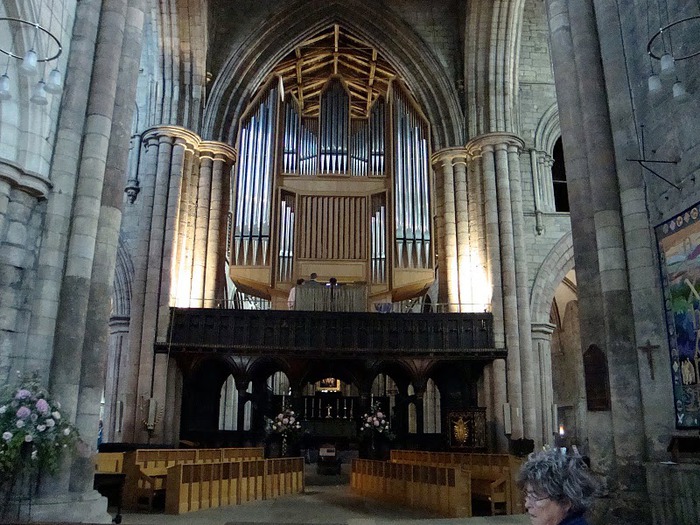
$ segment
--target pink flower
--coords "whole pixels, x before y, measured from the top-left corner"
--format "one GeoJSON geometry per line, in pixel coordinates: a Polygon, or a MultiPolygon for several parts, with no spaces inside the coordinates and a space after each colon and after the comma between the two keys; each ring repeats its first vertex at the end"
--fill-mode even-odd
{"type": "Polygon", "coordinates": [[[17,411],[16,415],[18,419],[25,419],[31,415],[31,413],[30,409],[24,406],[21,406],[17,411]]]}
{"type": "Polygon", "coordinates": [[[36,404],[37,411],[42,414],[45,415],[50,411],[50,407],[48,403],[45,399],[39,399],[36,404]]]}
{"type": "Polygon", "coordinates": [[[20,400],[29,398],[31,396],[31,392],[25,389],[21,389],[16,393],[15,398],[16,399],[20,400]]]}

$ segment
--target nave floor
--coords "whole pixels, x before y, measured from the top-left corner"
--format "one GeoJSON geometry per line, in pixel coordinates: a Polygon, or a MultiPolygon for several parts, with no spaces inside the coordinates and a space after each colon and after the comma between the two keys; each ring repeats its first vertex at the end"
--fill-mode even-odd
{"type": "Polygon", "coordinates": [[[123,515],[122,525],[238,525],[269,524],[300,525],[305,524],[342,525],[524,525],[531,522],[526,515],[490,517],[480,517],[465,519],[449,519],[439,518],[435,514],[418,509],[386,504],[352,494],[348,483],[349,477],[345,468],[340,476],[315,476],[315,466],[307,465],[306,488],[304,494],[216,509],[210,509],[177,516],[153,513],[135,513],[123,515]]]}

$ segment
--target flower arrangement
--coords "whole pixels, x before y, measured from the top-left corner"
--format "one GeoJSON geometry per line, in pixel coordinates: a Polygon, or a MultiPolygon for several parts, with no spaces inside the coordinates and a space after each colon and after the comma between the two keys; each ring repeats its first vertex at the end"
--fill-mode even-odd
{"type": "Polygon", "coordinates": [[[301,423],[297,418],[295,413],[290,407],[285,407],[274,419],[266,418],[267,426],[267,434],[279,434],[285,436],[295,434],[301,430],[301,423]]]}
{"type": "Polygon", "coordinates": [[[24,467],[45,471],[52,474],[56,472],[63,454],[73,448],[78,438],[77,430],[62,416],[60,403],[51,399],[45,389],[41,387],[37,374],[21,380],[18,387],[7,390],[0,399],[0,477],[7,479],[12,477],[24,467]]]}
{"type": "Polygon", "coordinates": [[[364,414],[361,421],[360,432],[365,435],[377,433],[383,435],[389,439],[393,437],[390,431],[390,424],[384,412],[382,412],[379,403],[373,403],[370,408],[370,412],[364,414]]]}

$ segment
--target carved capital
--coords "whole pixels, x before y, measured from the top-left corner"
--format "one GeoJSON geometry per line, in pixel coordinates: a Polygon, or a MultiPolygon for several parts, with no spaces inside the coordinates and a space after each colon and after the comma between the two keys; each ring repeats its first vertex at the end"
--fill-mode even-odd
{"type": "Polygon", "coordinates": [[[477,157],[481,156],[483,152],[504,149],[508,151],[517,151],[518,153],[524,149],[525,145],[523,140],[516,135],[509,133],[488,133],[474,138],[467,143],[465,147],[470,157],[477,157]]]}

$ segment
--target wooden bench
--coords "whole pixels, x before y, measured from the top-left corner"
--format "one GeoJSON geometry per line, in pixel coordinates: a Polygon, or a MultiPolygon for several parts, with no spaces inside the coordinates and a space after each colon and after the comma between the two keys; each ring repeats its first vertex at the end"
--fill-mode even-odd
{"type": "Polygon", "coordinates": [[[138,449],[132,452],[120,453],[98,453],[95,460],[97,472],[119,471],[126,475],[124,490],[124,508],[131,510],[136,510],[140,508],[153,509],[153,503],[156,498],[165,496],[167,485],[168,469],[174,466],[186,464],[211,464],[257,458],[261,460],[264,456],[264,447],[247,447],[245,448],[198,449],[138,449]]]}
{"type": "Polygon", "coordinates": [[[519,458],[506,454],[465,453],[416,451],[408,450],[392,450],[390,460],[395,461],[422,464],[445,465],[458,465],[468,471],[471,481],[471,495],[477,501],[487,501],[491,515],[502,514],[518,514],[524,512],[523,504],[517,489],[517,476],[523,461],[519,458]]]}
{"type": "Polygon", "coordinates": [[[218,463],[182,464],[168,468],[167,485],[165,504],[165,512],[171,514],[180,514],[208,508],[239,504],[304,492],[304,459],[298,458],[259,459],[218,463]]]}
{"type": "Polygon", "coordinates": [[[472,513],[470,490],[471,481],[469,475],[463,473],[461,467],[453,465],[440,466],[358,459],[353,459],[351,467],[351,490],[364,496],[416,508],[431,510],[445,517],[470,517],[472,513]]]}

